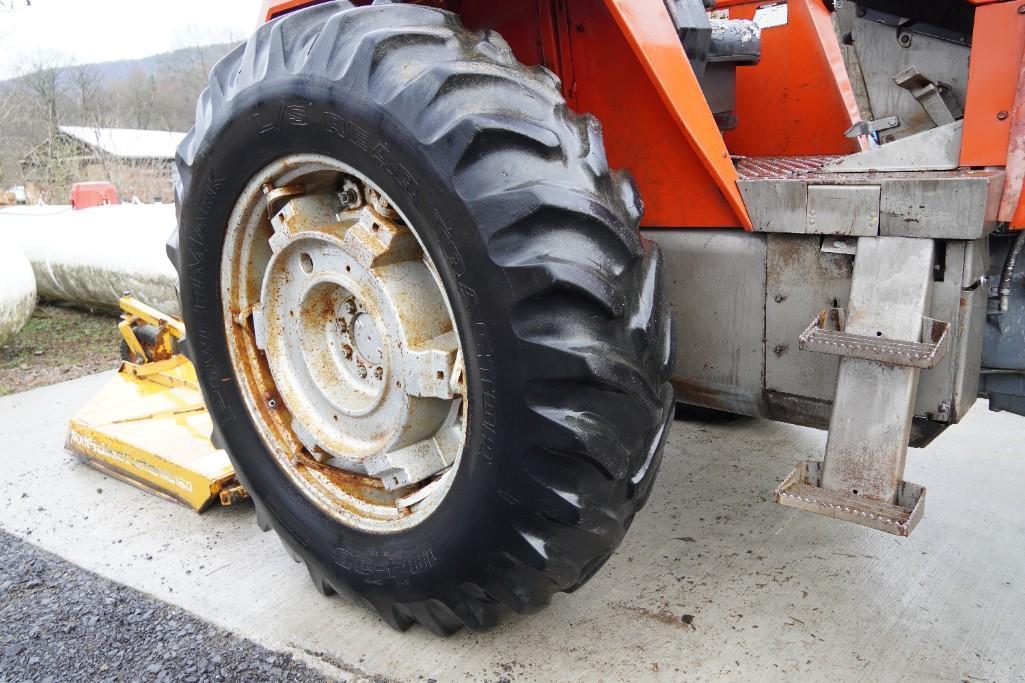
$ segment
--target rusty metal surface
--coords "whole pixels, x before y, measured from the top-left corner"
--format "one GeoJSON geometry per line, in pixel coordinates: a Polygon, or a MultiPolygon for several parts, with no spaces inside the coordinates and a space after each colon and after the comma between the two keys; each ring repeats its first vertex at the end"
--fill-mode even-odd
{"type": "Polygon", "coordinates": [[[974,170],[970,169],[868,172],[831,172],[822,167],[824,163],[841,157],[793,157],[783,158],[737,159],[738,183],[752,218],[754,231],[799,234],[856,232],[864,235],[877,226],[870,234],[945,239],[975,239],[990,233],[995,226],[1004,179],[1004,170],[974,170]],[[859,199],[857,210],[870,216],[856,230],[846,225],[851,219],[846,208],[832,203],[816,202],[813,194],[825,192],[838,196],[846,191],[859,199]],[[836,211],[836,216],[810,214],[808,209],[836,211]],[[878,191],[878,206],[868,206],[878,191]]]}
{"type": "Polygon", "coordinates": [[[807,186],[807,210],[805,224],[807,234],[817,234],[851,236],[869,236],[878,234],[880,219],[880,186],[872,184],[860,185],[833,185],[823,184],[807,186]]]}
{"type": "Polygon", "coordinates": [[[823,166],[844,158],[843,156],[802,156],[798,157],[735,157],[739,180],[786,179],[800,179],[824,183],[842,183],[863,184],[868,179],[890,179],[913,180],[918,178],[939,179],[965,179],[969,178],[990,179],[996,178],[1003,180],[1004,175],[1002,170],[961,168],[952,170],[920,171],[898,171],[882,173],[834,173],[823,170],[823,166]]]}
{"type": "Polygon", "coordinates": [[[1023,53],[1013,108],[1011,114],[1011,125],[1006,166],[1006,177],[998,219],[1009,222],[1013,220],[1017,208],[1022,205],[1025,182],[1025,55],[1023,53]]]}
{"type": "Polygon", "coordinates": [[[888,365],[915,367],[921,369],[933,368],[945,355],[949,346],[949,323],[928,318],[923,318],[922,341],[908,341],[896,339],[887,339],[880,336],[848,333],[844,331],[846,311],[840,308],[824,309],[799,337],[800,349],[831,355],[874,361],[888,365]]]}
{"type": "MultiPolygon", "coordinates": [[[[834,356],[800,353],[798,340],[809,321],[824,308],[847,305],[855,256],[849,253],[835,253],[822,250],[824,245],[831,245],[837,241],[812,236],[769,234],[767,239],[765,314],[766,364],[764,382],[767,391],[806,397],[817,401],[830,402],[834,392],[839,360],[834,356]]],[[[813,424],[822,428],[828,424],[828,408],[815,414],[819,417],[813,424]]],[[[780,412],[805,409],[788,402],[780,407],[780,412]]],[[[852,246],[857,242],[853,237],[843,241],[852,246]]]]}
{"type": "Polygon", "coordinates": [[[764,337],[764,311],[766,236],[731,230],[700,231],[686,230],[645,231],[645,236],[659,245],[665,257],[664,288],[677,320],[673,382],[680,400],[724,411],[755,415],[763,413],[764,337]]]}
{"type": "Polygon", "coordinates": [[[804,461],[798,463],[795,468],[773,492],[774,501],[784,506],[803,510],[850,522],[900,536],[908,536],[922,518],[924,511],[926,488],[915,484],[901,481],[896,504],[884,503],[858,496],[830,491],[821,487],[822,462],[817,461],[804,461]]]}
{"type": "Polygon", "coordinates": [[[312,502],[348,525],[374,532],[398,530],[420,522],[435,508],[451,482],[465,435],[464,383],[460,348],[447,298],[432,263],[400,209],[356,171],[335,160],[317,155],[298,155],[281,159],[254,176],[240,197],[230,221],[222,265],[222,294],[229,351],[247,407],[261,436],[279,466],[312,502]]]}
{"type": "MultiPolygon", "coordinates": [[[[919,369],[914,367],[890,365],[851,356],[841,358],[823,468],[822,487],[836,492],[858,495],[887,503],[894,503],[903,474],[912,419],[917,396],[919,369]]],[[[907,238],[865,237],[858,239],[858,251],[844,328],[848,334],[913,342],[920,338],[922,322],[931,294],[935,246],[932,241],[907,238]]]]}
{"type": "MultiPolygon", "coordinates": [[[[153,353],[132,349],[140,358],[138,363],[123,362],[117,374],[73,416],[68,427],[66,447],[94,467],[155,494],[180,502],[200,512],[219,499],[225,505],[240,500],[246,495],[226,454],[213,446],[209,439],[212,425],[197,384],[194,369],[184,356],[175,353],[153,360],[153,353]]],[[[119,326],[131,349],[131,340],[139,343],[133,328],[140,324],[157,325],[167,337],[179,337],[185,332],[180,322],[126,296],[121,302],[126,317],[119,326]]]]}
{"type": "MultiPolygon", "coordinates": [[[[800,352],[799,336],[822,309],[848,305],[856,238],[830,238],[812,235],[744,234],[734,231],[662,231],[645,231],[645,236],[658,242],[666,257],[665,290],[678,321],[674,386],[681,401],[721,410],[822,428],[828,425],[840,357],[800,352]]],[[[933,369],[922,371],[914,415],[931,423],[957,423],[975,401],[985,297],[976,283],[984,271],[986,240],[941,242],[928,317],[950,322],[949,350],[933,369]]]]}
{"type": "Polygon", "coordinates": [[[771,157],[741,157],[735,158],[735,164],[740,179],[792,178],[808,175],[818,171],[825,164],[844,158],[838,155],[821,155],[817,156],[771,157]]]}
{"type": "Polygon", "coordinates": [[[836,173],[896,172],[909,171],[936,171],[957,169],[962,138],[963,122],[959,120],[881,145],[827,164],[823,169],[836,173]]]}

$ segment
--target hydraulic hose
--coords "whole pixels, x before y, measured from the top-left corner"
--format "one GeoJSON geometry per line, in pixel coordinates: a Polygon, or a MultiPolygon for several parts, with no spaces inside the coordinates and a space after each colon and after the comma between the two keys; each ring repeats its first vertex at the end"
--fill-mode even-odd
{"type": "Polygon", "coordinates": [[[1025,230],[1020,231],[1007,255],[1003,269],[999,289],[999,312],[1003,313],[1008,311],[1012,280],[1018,259],[1025,245],[1025,230]]]}

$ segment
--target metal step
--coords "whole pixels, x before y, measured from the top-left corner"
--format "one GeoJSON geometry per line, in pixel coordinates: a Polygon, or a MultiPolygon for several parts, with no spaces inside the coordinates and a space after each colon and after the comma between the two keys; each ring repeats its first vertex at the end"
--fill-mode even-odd
{"type": "Polygon", "coordinates": [[[797,464],[792,472],[774,491],[774,501],[783,505],[851,522],[901,536],[908,536],[924,514],[926,488],[915,484],[899,481],[896,504],[885,503],[861,496],[828,490],[821,487],[822,461],[805,461],[797,464]]]}
{"type": "Polygon", "coordinates": [[[920,517],[924,488],[902,481],[921,368],[933,366],[945,353],[948,324],[924,318],[932,294],[935,247],[933,240],[898,237],[859,237],[847,310],[826,309],[801,336],[801,349],[841,355],[824,461],[799,464],[776,490],[774,498],[780,504],[854,522],[894,534],[907,535],[920,517]]]}
{"type": "Polygon", "coordinates": [[[909,341],[890,339],[878,335],[865,335],[846,332],[846,310],[837,308],[824,309],[799,337],[799,347],[803,350],[851,358],[858,358],[890,365],[928,369],[934,367],[945,355],[949,347],[948,339],[949,323],[923,317],[920,341],[909,341]]]}

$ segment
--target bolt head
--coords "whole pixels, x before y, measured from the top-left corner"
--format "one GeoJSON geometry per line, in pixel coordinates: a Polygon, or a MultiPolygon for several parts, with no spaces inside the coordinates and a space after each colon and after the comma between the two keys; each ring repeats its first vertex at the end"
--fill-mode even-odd
{"type": "Polygon", "coordinates": [[[367,375],[367,369],[364,365],[359,365],[357,369],[357,373],[361,378],[365,378],[367,375]]]}
{"type": "Polygon", "coordinates": [[[347,344],[342,346],[342,352],[344,357],[348,359],[352,357],[353,352],[352,347],[347,344]]]}
{"type": "Polygon", "coordinates": [[[1009,117],[1009,113],[1006,111],[1000,111],[997,115],[997,119],[1001,121],[1005,120],[1009,117]]]}

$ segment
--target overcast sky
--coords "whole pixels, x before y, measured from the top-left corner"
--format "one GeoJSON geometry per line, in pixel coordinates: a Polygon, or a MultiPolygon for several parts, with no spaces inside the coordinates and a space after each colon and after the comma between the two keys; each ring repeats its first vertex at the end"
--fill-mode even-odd
{"type": "Polygon", "coordinates": [[[148,56],[190,45],[223,42],[233,38],[243,39],[255,28],[261,0],[31,0],[31,6],[25,7],[25,0],[0,0],[0,80],[22,72],[28,55],[40,51],[60,53],[80,63],[87,63],[148,56]],[[13,4],[14,10],[5,9],[13,4]]]}

